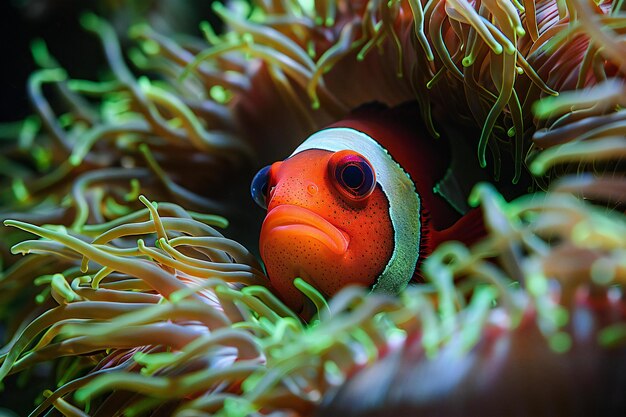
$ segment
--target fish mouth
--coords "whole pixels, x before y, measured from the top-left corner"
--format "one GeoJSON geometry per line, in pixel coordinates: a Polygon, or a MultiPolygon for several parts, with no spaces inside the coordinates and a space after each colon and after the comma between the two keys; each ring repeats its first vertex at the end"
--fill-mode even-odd
{"type": "MultiPolygon", "coordinates": [[[[272,233],[288,232],[291,234],[297,234],[311,238],[320,242],[332,252],[337,255],[341,255],[345,254],[348,248],[350,239],[347,234],[319,215],[312,211],[299,206],[289,205],[279,205],[268,212],[262,227],[262,235],[265,233],[272,233]]],[[[263,246],[261,250],[263,253],[263,246]]]]}

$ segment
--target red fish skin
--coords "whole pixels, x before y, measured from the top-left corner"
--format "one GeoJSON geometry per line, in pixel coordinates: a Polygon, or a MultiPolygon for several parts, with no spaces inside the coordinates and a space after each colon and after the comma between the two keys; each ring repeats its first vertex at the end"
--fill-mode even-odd
{"type": "MultiPolygon", "coordinates": [[[[313,285],[325,295],[331,296],[349,283],[373,287],[383,272],[397,243],[390,215],[391,204],[402,204],[403,194],[394,194],[397,201],[390,201],[380,184],[363,203],[345,200],[338,191],[335,177],[329,176],[328,165],[334,151],[312,148],[300,152],[272,165],[269,174],[267,202],[268,213],[261,230],[260,249],[272,285],[284,301],[297,312],[302,310],[305,300],[301,293],[293,286],[293,279],[298,276],[313,285]],[[342,234],[349,243],[340,254],[337,249],[342,239],[342,234]],[[291,207],[283,212],[277,207],[291,207]]],[[[445,138],[436,139],[429,135],[422,121],[416,102],[391,108],[375,103],[360,107],[328,128],[351,128],[366,134],[381,145],[412,180],[420,200],[420,244],[415,243],[415,250],[419,255],[414,275],[405,280],[421,281],[419,270],[422,261],[441,243],[447,240],[458,240],[470,244],[485,233],[480,212],[475,210],[463,216],[435,188],[450,170],[452,160],[450,148],[445,138]]],[[[359,145],[357,141],[351,150],[358,153],[359,145]]]]}
{"type": "Polygon", "coordinates": [[[293,287],[292,280],[296,277],[301,277],[327,295],[334,294],[348,283],[366,286],[371,285],[366,279],[380,274],[391,256],[393,241],[393,232],[388,212],[388,200],[379,188],[372,193],[366,206],[349,204],[337,195],[326,168],[331,152],[320,150],[309,150],[272,165],[270,173],[268,204],[268,213],[261,230],[260,251],[273,287],[287,304],[297,312],[302,308],[304,299],[301,293],[293,287]],[[349,238],[349,250],[338,254],[313,235],[324,227],[316,227],[316,221],[287,220],[276,228],[276,215],[281,215],[275,208],[289,207],[314,213],[335,226],[349,238]]]}
{"type": "Polygon", "coordinates": [[[442,230],[450,226],[458,220],[461,216],[447,201],[433,192],[435,185],[443,178],[451,163],[451,153],[445,138],[435,139],[429,135],[420,115],[417,103],[410,102],[403,105],[391,108],[379,103],[372,103],[356,109],[345,118],[328,127],[346,127],[353,128],[367,134],[383,146],[393,158],[410,176],[416,187],[424,208],[429,211],[432,225],[437,230],[442,230]]]}
{"type": "MultiPolygon", "coordinates": [[[[452,163],[452,153],[450,149],[451,138],[433,138],[422,121],[419,109],[416,102],[409,102],[399,106],[390,108],[380,103],[371,103],[356,109],[344,119],[331,125],[330,127],[350,127],[367,134],[383,146],[411,177],[422,202],[421,223],[420,263],[440,244],[449,240],[456,240],[469,245],[473,244],[486,233],[480,209],[471,210],[462,216],[445,198],[435,193],[433,189],[445,175],[452,163]]],[[[470,170],[474,164],[470,162],[462,165],[470,170]]],[[[478,176],[473,171],[471,176],[478,176]]]]}

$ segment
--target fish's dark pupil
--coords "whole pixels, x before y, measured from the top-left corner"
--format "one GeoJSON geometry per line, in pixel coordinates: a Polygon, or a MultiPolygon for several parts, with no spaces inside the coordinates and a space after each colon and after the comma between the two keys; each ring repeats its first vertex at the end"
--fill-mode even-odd
{"type": "Polygon", "coordinates": [[[364,174],[361,168],[356,165],[350,164],[343,169],[341,176],[342,180],[346,186],[350,188],[355,189],[359,187],[363,184],[364,178],[364,174]]]}

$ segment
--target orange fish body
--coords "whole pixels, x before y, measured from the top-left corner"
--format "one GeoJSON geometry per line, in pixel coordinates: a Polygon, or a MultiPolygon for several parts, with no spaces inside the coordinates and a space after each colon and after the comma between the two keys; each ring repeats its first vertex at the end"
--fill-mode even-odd
{"type": "Polygon", "coordinates": [[[254,199],[268,210],[260,235],[260,252],[272,285],[284,301],[298,312],[303,308],[303,296],[293,285],[293,280],[299,276],[326,295],[332,295],[348,284],[358,284],[370,287],[374,290],[395,293],[401,291],[415,275],[419,264],[440,242],[454,236],[461,216],[441,190],[447,188],[442,180],[449,173],[450,157],[446,144],[427,135],[421,136],[415,132],[425,132],[414,106],[407,105],[391,109],[370,105],[354,112],[345,119],[315,133],[299,146],[289,158],[261,170],[253,181],[251,189],[254,199]]]}

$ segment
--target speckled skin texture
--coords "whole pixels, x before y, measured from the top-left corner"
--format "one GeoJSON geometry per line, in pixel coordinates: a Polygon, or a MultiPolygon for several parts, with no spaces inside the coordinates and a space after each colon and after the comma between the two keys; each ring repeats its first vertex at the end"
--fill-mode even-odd
{"type": "Polygon", "coordinates": [[[298,312],[303,308],[303,296],[293,285],[293,278],[301,277],[324,293],[333,294],[349,283],[357,283],[370,287],[390,259],[393,249],[393,230],[389,214],[387,198],[378,186],[368,198],[359,202],[350,201],[337,190],[327,168],[332,152],[319,150],[309,150],[298,154],[284,161],[273,164],[270,172],[268,204],[268,214],[261,232],[260,248],[272,285],[288,305],[298,312]],[[280,206],[296,206],[313,212],[336,227],[348,241],[347,250],[341,254],[334,250],[312,233],[310,224],[282,225],[278,227],[268,227],[272,222],[272,210],[280,206]]]}

